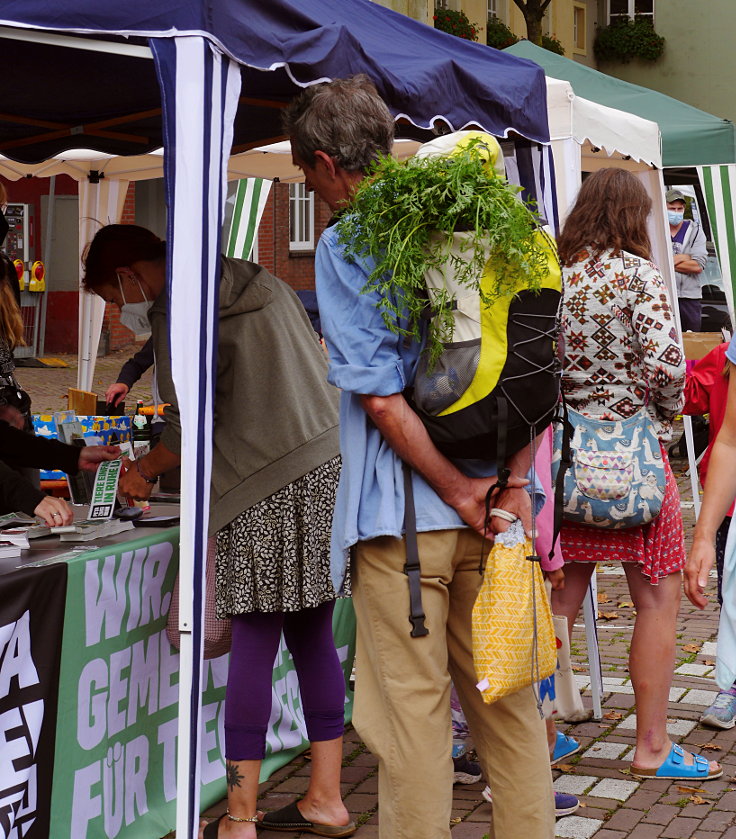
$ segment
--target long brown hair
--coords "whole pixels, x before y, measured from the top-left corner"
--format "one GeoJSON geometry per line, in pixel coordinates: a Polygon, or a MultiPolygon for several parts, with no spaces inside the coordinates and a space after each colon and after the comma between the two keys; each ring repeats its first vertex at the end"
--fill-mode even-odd
{"type": "Polygon", "coordinates": [[[17,277],[15,265],[5,253],[0,253],[0,337],[6,340],[11,350],[18,346],[25,345],[23,319],[11,283],[15,282],[17,277]]]}
{"type": "Polygon", "coordinates": [[[596,257],[606,250],[611,250],[616,256],[625,251],[646,259],[651,259],[651,246],[647,230],[647,217],[651,209],[651,200],[641,182],[633,175],[621,168],[603,168],[592,174],[583,182],[575,204],[568,216],[558,242],[559,257],[563,266],[569,266],[576,262],[579,254],[586,249],[592,251],[591,256],[596,257]]]}

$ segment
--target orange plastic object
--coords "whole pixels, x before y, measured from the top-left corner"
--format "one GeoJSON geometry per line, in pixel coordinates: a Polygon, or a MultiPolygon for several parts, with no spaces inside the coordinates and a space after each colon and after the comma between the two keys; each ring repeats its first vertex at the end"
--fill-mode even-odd
{"type": "MultiPolygon", "coordinates": [[[[155,406],[151,405],[147,406],[143,406],[140,411],[141,414],[147,416],[153,416],[155,411],[155,406]]],[[[163,412],[164,408],[168,406],[169,402],[164,404],[158,404],[157,416],[163,416],[163,412]]]]}
{"type": "Polygon", "coordinates": [[[41,490],[46,493],[55,497],[59,497],[68,499],[70,495],[67,481],[64,479],[59,480],[41,480],[40,483],[41,490]]]}

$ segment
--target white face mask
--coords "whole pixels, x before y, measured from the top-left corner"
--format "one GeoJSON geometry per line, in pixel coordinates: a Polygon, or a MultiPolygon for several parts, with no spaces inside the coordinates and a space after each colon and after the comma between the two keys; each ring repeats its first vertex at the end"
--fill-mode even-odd
{"type": "Polygon", "coordinates": [[[122,325],[129,329],[138,337],[148,337],[151,333],[151,328],[148,313],[154,302],[148,300],[137,278],[136,281],[145,300],[137,303],[126,303],[121,280],[119,275],[117,275],[120,289],[123,300],[123,304],[120,309],[120,321],[122,325]]]}

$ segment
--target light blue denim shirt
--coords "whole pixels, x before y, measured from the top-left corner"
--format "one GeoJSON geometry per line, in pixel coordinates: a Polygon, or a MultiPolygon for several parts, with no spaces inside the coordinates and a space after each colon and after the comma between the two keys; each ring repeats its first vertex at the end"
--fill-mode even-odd
{"type": "MultiPolygon", "coordinates": [[[[317,248],[315,266],[318,301],[323,334],[329,353],[329,381],[341,390],[340,413],[340,433],[342,464],[332,528],[332,579],[337,591],[341,590],[347,567],[348,549],[358,542],[385,535],[399,537],[403,535],[404,499],[402,463],[363,409],[360,399],[361,395],[389,396],[401,392],[413,382],[421,347],[418,342],[393,333],[384,323],[378,303],[379,294],[362,292],[371,269],[369,263],[347,262],[342,257],[335,226],[325,229],[317,248]]],[[[417,473],[412,474],[418,532],[467,527],[455,510],[443,502],[431,487],[417,473]]],[[[463,473],[473,478],[495,475],[495,464],[483,461],[464,460],[455,462],[463,473]]],[[[538,486],[537,508],[543,503],[544,495],[538,486]]]]}
{"type": "Polygon", "coordinates": [[[726,351],[726,357],[732,364],[736,364],[736,333],[731,339],[728,347],[726,351]]]}

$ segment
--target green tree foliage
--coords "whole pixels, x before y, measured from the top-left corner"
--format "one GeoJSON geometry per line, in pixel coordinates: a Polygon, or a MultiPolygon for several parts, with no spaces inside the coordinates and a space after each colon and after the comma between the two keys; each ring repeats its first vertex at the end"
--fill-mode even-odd
{"type": "Polygon", "coordinates": [[[487,23],[486,36],[486,41],[487,45],[498,49],[503,49],[518,42],[518,38],[513,32],[505,23],[495,16],[490,16],[487,23]]]}
{"type": "MultiPolygon", "coordinates": [[[[451,157],[430,157],[399,162],[390,157],[381,159],[353,196],[349,211],[341,216],[337,229],[347,259],[371,259],[373,267],[364,291],[377,290],[381,296],[382,315],[387,326],[396,333],[420,338],[422,320],[428,304],[425,274],[428,269],[451,270],[456,280],[479,294],[486,304],[518,289],[520,276],[524,276],[524,287],[539,289],[548,271],[548,258],[543,245],[535,235],[539,220],[517,197],[518,189],[490,170],[481,152],[482,144],[477,140],[451,157]],[[480,279],[488,262],[493,271],[496,283],[487,294],[480,290],[480,279]],[[455,232],[463,234],[462,256],[450,254],[455,232]],[[408,315],[408,328],[398,326],[402,314],[408,315]]],[[[446,290],[432,297],[433,321],[428,343],[431,366],[442,351],[442,344],[451,341],[453,300],[446,290]]]]}
{"type": "Polygon", "coordinates": [[[471,23],[464,11],[457,11],[452,9],[440,8],[435,8],[434,15],[434,28],[461,38],[473,41],[477,41],[478,37],[478,31],[477,26],[471,23]]]}
{"type": "Polygon", "coordinates": [[[663,55],[666,40],[655,32],[651,18],[637,18],[633,20],[622,20],[598,29],[594,44],[594,52],[597,59],[601,61],[617,61],[626,63],[633,58],[640,58],[647,61],[656,61],[663,55]]]}

